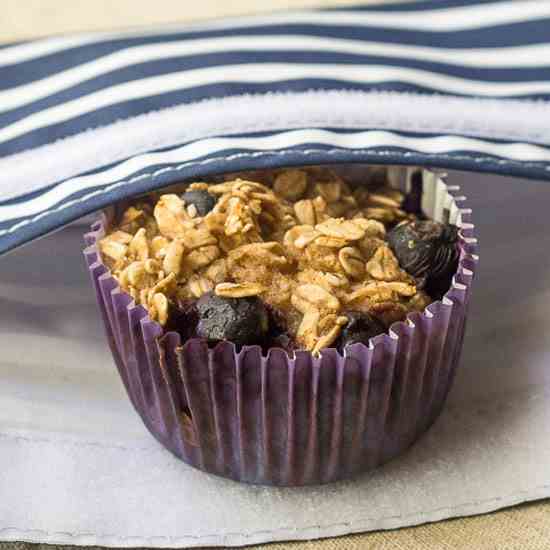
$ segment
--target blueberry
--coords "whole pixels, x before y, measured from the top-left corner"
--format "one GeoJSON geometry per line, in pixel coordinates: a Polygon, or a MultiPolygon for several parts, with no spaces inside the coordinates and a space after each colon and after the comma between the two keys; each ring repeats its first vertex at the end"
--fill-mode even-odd
{"type": "Polygon", "coordinates": [[[348,323],[343,328],[338,341],[338,347],[343,348],[348,345],[358,343],[362,343],[368,345],[369,339],[385,332],[385,326],[377,319],[368,313],[364,312],[351,311],[346,314],[348,318],[348,323]]]}
{"type": "Polygon", "coordinates": [[[404,222],[394,228],[388,235],[389,244],[397,258],[401,267],[418,280],[423,282],[426,290],[431,296],[440,297],[450,286],[452,277],[456,271],[459,257],[458,240],[458,228],[453,225],[428,220],[404,222]]]}
{"type": "Polygon", "coordinates": [[[216,199],[209,193],[205,190],[188,190],[180,196],[184,201],[186,206],[194,205],[199,216],[204,216],[213,209],[216,203],[216,199]]]}
{"type": "Polygon", "coordinates": [[[185,299],[178,299],[171,303],[168,320],[165,329],[167,332],[174,331],[179,333],[183,342],[195,336],[195,328],[197,323],[198,317],[195,300],[185,299]]]}
{"type": "Polygon", "coordinates": [[[257,344],[263,340],[267,334],[269,326],[268,313],[262,301],[258,297],[235,298],[227,298],[218,296],[211,292],[203,295],[197,302],[198,320],[196,331],[198,337],[204,338],[211,342],[226,340],[230,341],[239,346],[257,344]]]}

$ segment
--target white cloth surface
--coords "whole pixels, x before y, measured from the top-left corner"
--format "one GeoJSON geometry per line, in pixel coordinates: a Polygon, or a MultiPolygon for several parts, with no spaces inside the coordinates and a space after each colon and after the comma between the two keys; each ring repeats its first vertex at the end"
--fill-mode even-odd
{"type": "Polygon", "coordinates": [[[461,183],[473,209],[481,244],[481,261],[474,291],[463,360],[446,410],[433,428],[407,454],[372,473],[347,482],[318,487],[278,489],[248,486],[206,475],[185,465],[159,446],[145,430],[126,397],[109,353],[81,254],[81,226],[73,225],[0,260],[0,529],[0,539],[114,546],[164,546],[240,545],[274,540],[303,539],[403,526],[460,515],[474,514],[550,495],[550,368],[550,344],[547,338],[547,320],[550,307],[550,218],[548,214],[550,185],[472,174],[451,174],[450,183],[461,183]]]}

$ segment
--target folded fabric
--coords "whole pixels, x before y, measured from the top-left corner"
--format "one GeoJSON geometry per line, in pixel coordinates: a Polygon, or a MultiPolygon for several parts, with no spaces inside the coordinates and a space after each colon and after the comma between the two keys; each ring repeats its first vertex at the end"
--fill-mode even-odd
{"type": "Polygon", "coordinates": [[[172,26],[121,32],[63,36],[0,47],[0,252],[5,252],[124,197],[156,188],[180,179],[199,178],[219,172],[282,165],[347,162],[419,164],[550,179],[550,65],[550,3],[535,0],[499,2],[468,0],[428,0],[414,3],[281,13],[214,21],[191,26],[172,26]]]}
{"type": "Polygon", "coordinates": [[[126,547],[173,547],[243,545],[277,540],[308,539],[374,529],[394,528],[456,516],[482,513],[527,500],[550,496],[550,381],[547,324],[550,296],[546,251],[550,220],[547,215],[550,187],[519,180],[482,176],[472,182],[466,175],[450,173],[450,181],[461,185],[475,213],[481,210],[492,190],[499,189],[498,206],[479,219],[478,230],[483,236],[483,254],[470,315],[464,358],[445,412],[423,439],[402,457],[371,473],[346,482],[306,488],[269,488],[237,483],[201,473],[173,457],[147,433],[127,398],[112,361],[96,311],[95,298],[80,256],[82,227],[67,228],[51,238],[39,240],[0,261],[0,309],[8,314],[0,315],[0,379],[0,513],[0,540],[126,547]]]}

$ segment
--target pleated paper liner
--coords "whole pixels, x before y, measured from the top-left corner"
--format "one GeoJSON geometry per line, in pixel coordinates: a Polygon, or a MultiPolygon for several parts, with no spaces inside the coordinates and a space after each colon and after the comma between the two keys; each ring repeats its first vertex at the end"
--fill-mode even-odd
{"type": "MultiPolygon", "coordinates": [[[[264,356],[259,346],[245,347],[238,353],[232,343],[221,342],[213,350],[197,339],[182,344],[178,333],[166,333],[119,286],[99,257],[98,244],[109,226],[110,216],[105,213],[86,236],[85,253],[113,356],[130,399],[148,429],[165,447],[187,463],[204,471],[244,482],[275,485],[303,485],[324,483],[343,479],[378,466],[405,451],[437,418],[448,394],[460,358],[477,255],[470,210],[466,209],[458,188],[445,186],[442,176],[424,170],[422,204],[425,214],[437,220],[448,219],[459,226],[460,263],[450,291],[420,313],[410,313],[406,321],[393,324],[389,333],[372,338],[370,345],[356,344],[346,348],[343,355],[333,349],[325,349],[318,359],[303,350],[291,357],[282,349],[272,349],[264,356]]],[[[392,185],[410,190],[413,170],[399,168],[390,170],[392,185]]]]}

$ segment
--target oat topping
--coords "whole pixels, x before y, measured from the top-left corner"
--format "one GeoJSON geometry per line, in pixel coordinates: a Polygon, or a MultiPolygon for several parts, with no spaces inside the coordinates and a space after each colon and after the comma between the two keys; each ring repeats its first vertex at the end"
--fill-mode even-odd
{"type": "Polygon", "coordinates": [[[335,342],[348,322],[347,311],[368,314],[386,326],[397,320],[402,320],[409,311],[422,309],[432,301],[417,285],[416,280],[403,269],[387,241],[386,232],[397,223],[413,217],[401,209],[404,196],[395,189],[377,184],[374,192],[366,185],[353,187],[329,169],[305,168],[261,172],[230,177],[214,183],[197,182],[140,199],[124,209],[112,230],[100,243],[100,252],[121,287],[148,310],[151,317],[162,325],[167,324],[172,306],[182,300],[196,300],[208,293],[224,298],[258,298],[285,319],[287,331],[301,347],[316,353],[335,342]]]}

